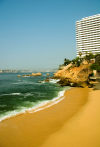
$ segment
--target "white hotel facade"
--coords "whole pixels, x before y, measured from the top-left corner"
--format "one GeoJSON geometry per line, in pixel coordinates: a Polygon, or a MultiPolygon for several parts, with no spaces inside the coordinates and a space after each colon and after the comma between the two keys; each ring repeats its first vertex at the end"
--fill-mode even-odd
{"type": "Polygon", "coordinates": [[[82,18],[82,20],[76,21],[76,34],[77,50],[77,56],[79,56],[79,52],[81,52],[83,57],[85,54],[86,56],[86,52],[90,53],[88,52],[90,52],[94,54],[99,53],[100,53],[100,14],[96,14],[98,15],[94,15],[89,17],[82,18]]]}

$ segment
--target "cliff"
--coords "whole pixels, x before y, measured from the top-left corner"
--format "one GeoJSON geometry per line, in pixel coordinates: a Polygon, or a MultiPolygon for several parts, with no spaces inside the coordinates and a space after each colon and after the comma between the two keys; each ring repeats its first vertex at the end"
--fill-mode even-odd
{"type": "Polygon", "coordinates": [[[65,85],[70,86],[87,87],[85,86],[89,85],[89,74],[92,72],[89,68],[89,64],[85,64],[83,63],[78,67],[77,67],[71,63],[69,65],[65,66],[62,70],[58,70],[58,71],[56,74],[55,72],[53,78],[56,79],[60,79],[59,83],[63,86],[65,85]]]}

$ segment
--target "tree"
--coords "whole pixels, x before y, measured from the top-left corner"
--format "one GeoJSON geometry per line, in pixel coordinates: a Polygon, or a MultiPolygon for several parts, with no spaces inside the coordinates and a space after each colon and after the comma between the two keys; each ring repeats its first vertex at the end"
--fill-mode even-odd
{"type": "Polygon", "coordinates": [[[89,63],[90,61],[90,60],[94,58],[93,52],[92,54],[91,52],[89,53],[86,52],[86,56],[84,57],[89,63]]]}
{"type": "Polygon", "coordinates": [[[85,55],[88,55],[88,52],[86,50],[85,55]]]}
{"type": "Polygon", "coordinates": [[[73,64],[77,64],[75,65],[79,67],[81,62],[79,57],[76,57],[76,58],[72,60],[73,64]]]}
{"type": "Polygon", "coordinates": [[[83,52],[79,52],[79,55],[81,59],[82,53],[83,52]]]}
{"type": "Polygon", "coordinates": [[[100,66],[98,64],[94,63],[91,65],[90,64],[90,69],[95,70],[99,70],[100,68],[100,66]]]}
{"type": "Polygon", "coordinates": [[[100,54],[96,54],[95,57],[95,63],[99,65],[100,67],[100,54]]]}
{"type": "Polygon", "coordinates": [[[71,61],[70,60],[65,58],[64,61],[64,65],[67,65],[71,63],[71,61]]]}

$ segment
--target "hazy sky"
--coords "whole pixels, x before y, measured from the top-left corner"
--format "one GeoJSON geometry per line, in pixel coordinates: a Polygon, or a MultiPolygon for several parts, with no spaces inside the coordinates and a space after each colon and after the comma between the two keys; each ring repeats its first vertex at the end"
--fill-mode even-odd
{"type": "Polygon", "coordinates": [[[76,57],[76,41],[75,26],[75,22],[82,19],[83,17],[87,17],[93,15],[100,14],[100,0],[0,0],[0,70],[5,69],[24,69],[33,70],[54,69],[59,67],[59,65],[63,63],[64,58],[72,59],[76,57]]]}

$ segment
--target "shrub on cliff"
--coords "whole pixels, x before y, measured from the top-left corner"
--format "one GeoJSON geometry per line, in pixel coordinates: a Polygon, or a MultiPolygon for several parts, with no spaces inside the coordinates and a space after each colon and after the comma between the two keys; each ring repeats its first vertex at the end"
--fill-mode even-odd
{"type": "Polygon", "coordinates": [[[76,57],[76,58],[72,60],[73,64],[76,64],[77,67],[79,67],[81,62],[83,62],[81,61],[83,60],[78,57],[76,57]]]}
{"type": "Polygon", "coordinates": [[[72,62],[70,60],[65,58],[64,61],[64,65],[63,63],[64,66],[70,64],[72,62]]]}
{"type": "Polygon", "coordinates": [[[94,57],[93,53],[89,52],[91,53],[87,53],[86,51],[86,56],[84,56],[84,59],[88,61],[88,62],[92,61],[90,60],[95,58],[94,57]]]}
{"type": "Polygon", "coordinates": [[[100,70],[100,66],[98,64],[94,63],[91,65],[90,64],[90,69],[95,70],[100,70]]]}
{"type": "Polygon", "coordinates": [[[100,67],[100,54],[96,54],[98,55],[95,55],[95,63],[99,65],[100,67]]]}

